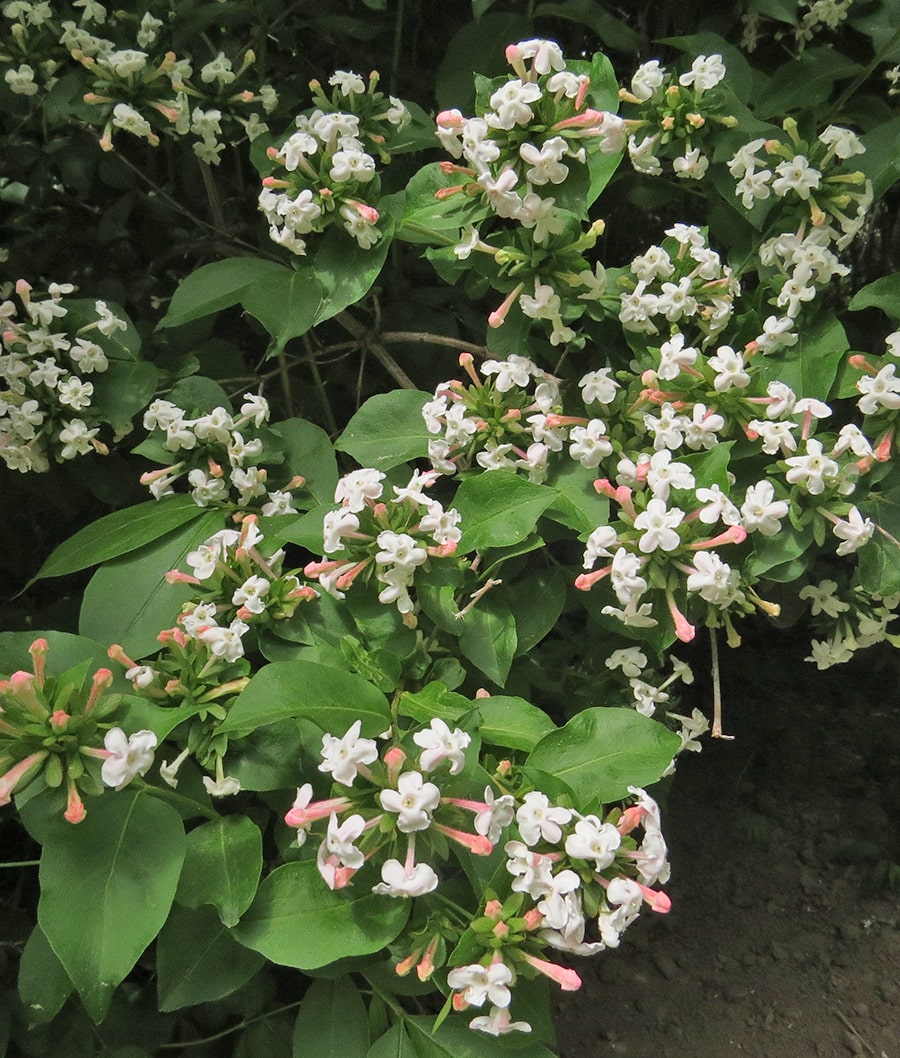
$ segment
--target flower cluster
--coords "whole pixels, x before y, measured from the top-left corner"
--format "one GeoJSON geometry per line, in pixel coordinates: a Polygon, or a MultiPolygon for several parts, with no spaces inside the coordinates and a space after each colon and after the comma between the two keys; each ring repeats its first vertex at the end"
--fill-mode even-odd
{"type": "Polygon", "coordinates": [[[338,70],[329,80],[334,92],[328,98],[318,82],[311,83],[317,109],[295,118],[295,128],[278,147],[269,147],[267,155],[280,169],[278,175],[265,176],[258,204],[269,226],[269,238],[298,256],[307,254],[307,235],[323,232],[328,226],[338,222],[362,249],[370,249],[382,236],[376,203],[380,192],[375,153],[383,164],[390,162],[390,137],[410,123],[411,115],[401,100],[377,91],[378,73],[371,73],[367,83],[356,73],[338,70]]]}
{"type": "Polygon", "coordinates": [[[630,89],[620,89],[620,99],[639,108],[639,116],[629,121],[628,155],[634,168],[640,174],[658,176],[664,173],[662,161],[669,160],[675,177],[685,180],[702,180],[709,168],[713,144],[712,131],[717,127],[733,127],[737,120],[724,112],[725,100],[718,86],[724,81],[726,70],[721,54],[697,55],[689,69],[677,76],[666,70],[656,59],[643,63],[632,77],[630,89]]]}
{"type": "Polygon", "coordinates": [[[38,638],[29,646],[33,672],[18,671],[0,682],[0,807],[9,803],[14,793],[24,789],[40,775],[50,789],[66,789],[65,820],[76,825],[86,817],[83,795],[99,795],[106,786],[120,791],[138,775],[144,775],[152,764],[157,735],[145,729],[128,736],[111,722],[121,708],[122,695],[107,693],[114,679],[110,669],[98,668],[87,683],[87,673],[80,667],[55,677],[48,676],[46,663],[49,647],[46,639],[38,638]],[[94,761],[102,761],[98,774],[94,761]],[[103,748],[98,744],[103,733],[103,748]]]}
{"type": "Polygon", "coordinates": [[[661,328],[682,334],[695,326],[699,331],[698,339],[707,345],[730,323],[740,286],[732,270],[721,261],[720,255],[709,247],[705,233],[694,225],[677,224],[665,231],[668,238],[661,246],[653,245],[631,262],[628,272],[619,279],[621,290],[617,317],[626,331],[657,334],[661,328]]]}
{"type": "Polygon", "coordinates": [[[835,579],[825,578],[816,583],[807,584],[799,591],[799,598],[807,604],[817,632],[825,636],[811,642],[811,655],[805,659],[821,670],[847,662],[856,651],[885,641],[900,647],[900,636],[888,631],[888,625],[897,616],[895,612],[900,602],[900,593],[884,598],[873,596],[857,587],[839,586],[835,579]]]}
{"type": "MultiPolygon", "coordinates": [[[[832,242],[839,251],[847,246],[859,231],[872,200],[872,185],[860,170],[848,171],[842,163],[865,152],[865,147],[852,130],[829,124],[815,139],[805,140],[800,137],[796,121],[787,118],[782,124],[788,140],[757,138],[742,146],[728,162],[729,173],[736,179],[735,196],[746,210],[750,210],[759,202],[781,202],[777,220],[781,230],[809,222],[821,235],[811,246],[826,247],[832,242]]],[[[814,259],[810,264],[810,271],[821,266],[814,259]]],[[[792,264],[800,265],[803,260],[797,259],[792,264]]],[[[822,282],[831,278],[828,273],[822,282]]]]}
{"type": "Polygon", "coordinates": [[[244,394],[239,416],[235,416],[228,408],[220,405],[191,419],[186,410],[165,399],[156,399],[148,407],[143,418],[144,428],[152,431],[150,439],[136,450],[160,463],[173,453],[187,453],[178,462],[144,473],[140,479],[156,499],[173,494],[176,481],[186,477],[194,502],[201,507],[236,504],[243,508],[258,506],[264,516],[296,513],[290,493],[304,484],[303,478],[294,477],[279,489],[268,488],[268,470],[259,464],[267,457],[272,460],[278,451],[277,439],[263,428],[269,418],[269,404],[263,396],[244,394]]]}
{"type": "Polygon", "coordinates": [[[369,860],[380,864],[381,881],[372,886],[372,892],[394,898],[422,897],[439,885],[438,872],[422,858],[423,847],[434,857],[446,838],[475,855],[489,855],[502,830],[512,819],[512,796],[497,797],[489,785],[483,804],[446,795],[442,790],[448,778],[463,772],[471,736],[461,728],[450,729],[446,722],[435,717],[429,725],[391,739],[391,744],[380,751],[377,739],[361,737],[361,721],[355,721],[343,736],[323,735],[319,771],[331,775],[338,795],[316,802],[310,782],[301,786],[284,822],[297,829],[297,843],[304,846],[315,822],[327,820],[327,829],[318,848],[316,862],[324,882],[333,890],[346,887],[369,860]],[[465,819],[471,828],[462,830],[458,824],[465,819]],[[415,755],[414,767],[406,766],[415,755]]]}
{"type": "MultiPolygon", "coordinates": [[[[668,896],[652,887],[669,879],[667,848],[662,832],[658,805],[642,788],[628,787],[636,802],[624,811],[615,808],[603,818],[554,803],[540,791],[527,792],[518,803],[514,816],[519,839],[508,840],[504,846],[512,896],[504,901],[489,897],[482,916],[471,925],[476,945],[487,950],[481,959],[452,969],[447,976],[456,1011],[490,1003],[490,1014],[475,1017],[469,1027],[498,1036],[513,1031],[531,1031],[527,1022],[512,1022],[508,1009],[513,999],[511,988],[519,974],[545,975],[566,991],[578,990],[582,981],[576,972],[542,958],[547,947],[572,955],[590,955],[619,946],[622,934],[637,918],[645,902],[654,912],[667,913],[671,906],[668,896]],[[632,836],[639,827],[643,831],[640,843],[632,836]]],[[[465,954],[475,954],[471,944],[465,954]]]]}
{"type": "Polygon", "coordinates": [[[459,513],[453,508],[447,509],[425,492],[440,477],[436,472],[414,473],[405,487],[392,486],[393,497],[382,502],[384,473],[371,468],[363,468],[341,477],[336,488],[334,500],[342,506],[325,515],[323,549],[325,556],[321,561],[307,564],[304,570],[306,576],[317,581],[323,590],[340,599],[355,581],[373,578],[381,587],[377,598],[384,604],[394,603],[406,622],[414,623],[415,604],[409,593],[418,568],[426,566],[431,558],[447,558],[453,555],[461,535],[459,513]]]}
{"type": "Polygon", "coordinates": [[[167,50],[173,27],[165,5],[158,5],[162,19],[147,9],[136,28],[132,13],[109,11],[99,3],[76,4],[79,19],[57,19],[47,3],[19,0],[5,5],[3,13],[11,21],[9,38],[5,48],[10,64],[3,77],[13,93],[28,97],[52,86],[71,61],[77,63],[91,75],[91,89],[83,99],[97,108],[103,131],[99,143],[104,150],[112,149],[114,135],[120,130],[156,146],[160,141],[159,133],[189,138],[194,154],[206,164],[218,165],[227,140],[238,130],[252,139],[268,130],[261,117],[277,107],[277,96],[272,86],[264,85],[255,90],[240,85],[256,60],[252,51],[246,50],[238,57],[219,52],[196,70],[191,59],[167,50]]]}
{"type": "MultiPolygon", "coordinates": [[[[24,313],[10,299],[0,304],[0,325],[2,329],[0,370],[0,456],[11,470],[46,472],[52,460],[61,463],[92,452],[107,453],[109,448],[97,437],[102,422],[108,421],[106,414],[94,407],[95,379],[108,370],[117,332],[127,331],[129,324],[101,300],[88,309],[82,304],[63,301],[75,288],[70,284],[49,283],[48,297],[33,296],[31,284],[19,279],[15,287],[24,313]]],[[[130,427],[128,423],[115,424],[124,431],[130,427]]]]}

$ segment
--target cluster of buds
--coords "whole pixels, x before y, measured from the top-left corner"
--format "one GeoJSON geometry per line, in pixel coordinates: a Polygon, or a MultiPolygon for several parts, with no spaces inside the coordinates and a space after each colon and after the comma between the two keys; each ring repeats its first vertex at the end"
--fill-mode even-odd
{"type": "Polygon", "coordinates": [[[671,170],[678,179],[702,180],[709,167],[715,128],[733,128],[737,118],[724,112],[725,100],[722,91],[717,89],[727,74],[720,53],[695,57],[690,69],[677,76],[663,68],[658,60],[651,60],[641,65],[632,77],[630,90],[620,89],[620,99],[637,107],[640,116],[629,121],[628,153],[636,172],[652,176],[664,174],[663,160],[671,161],[671,170]]]}
{"type": "Polygon", "coordinates": [[[328,81],[335,91],[328,97],[317,80],[310,83],[317,109],[295,118],[295,128],[279,146],[268,148],[268,157],[278,168],[278,173],[264,177],[258,202],[269,227],[270,239],[298,256],[307,254],[307,235],[320,233],[336,222],[364,249],[372,248],[382,235],[376,206],[381,191],[374,154],[384,165],[391,160],[391,139],[411,121],[410,113],[401,100],[377,91],[379,75],[373,71],[366,82],[356,73],[338,70],[328,81]]]}
{"type": "MultiPolygon", "coordinates": [[[[97,436],[105,416],[93,406],[94,384],[88,376],[102,375],[117,352],[115,337],[118,332],[127,330],[129,324],[101,300],[86,310],[84,303],[63,300],[76,289],[70,284],[49,283],[47,298],[33,296],[31,284],[19,279],[15,288],[24,314],[12,300],[0,303],[0,351],[0,456],[9,468],[23,473],[48,471],[51,461],[64,462],[95,451],[105,455],[109,449],[97,436]]],[[[117,423],[117,428],[128,429],[128,424],[117,423]]]]}
{"type": "Polygon", "coordinates": [[[505,842],[506,869],[511,878],[512,895],[503,902],[489,895],[482,916],[473,922],[466,957],[484,948],[484,955],[477,961],[454,967],[447,976],[455,1011],[490,1005],[490,1012],[470,1020],[470,1028],[498,1036],[517,1031],[530,1032],[528,1022],[511,1020],[512,989],[519,975],[549,977],[565,991],[576,991],[582,983],[578,974],[543,957],[547,948],[582,957],[618,947],[624,931],[636,920],[645,904],[657,913],[667,913],[672,905],[666,894],[652,887],[669,879],[669,866],[658,806],[643,789],[628,788],[636,803],[625,810],[614,808],[603,818],[553,803],[540,791],[527,792],[514,813],[519,838],[505,842]],[[640,843],[633,836],[638,827],[642,832],[640,843]]]}
{"type": "Polygon", "coordinates": [[[414,584],[415,570],[426,565],[432,558],[451,558],[462,535],[458,525],[461,516],[454,508],[447,509],[424,492],[440,477],[436,471],[414,472],[406,487],[393,486],[393,498],[382,501],[384,474],[370,467],[346,474],[336,485],[335,500],[341,506],[325,515],[323,545],[325,556],[321,561],[307,564],[303,572],[308,578],[316,580],[323,590],[339,599],[355,581],[373,579],[382,586],[377,599],[384,604],[394,603],[407,624],[415,625],[415,604],[408,591],[414,584]]]}
{"type": "Polygon", "coordinates": [[[176,481],[186,477],[195,503],[201,507],[235,504],[243,508],[258,506],[263,516],[296,513],[290,493],[304,485],[303,477],[294,477],[279,489],[268,489],[268,470],[259,464],[264,458],[266,446],[277,451],[278,440],[263,429],[269,418],[269,405],[263,396],[244,394],[239,416],[222,406],[191,419],[185,410],[164,399],[154,400],[144,413],[143,426],[152,432],[149,441],[137,450],[161,463],[168,453],[188,453],[185,458],[157,470],[144,473],[140,479],[156,499],[172,494],[176,481]]]}
{"type": "Polygon", "coordinates": [[[285,555],[282,548],[264,556],[259,548],[265,538],[257,526],[257,516],[244,515],[240,530],[226,529],[214,534],[186,556],[192,575],[174,569],[165,576],[169,583],[185,583],[196,587],[198,597],[185,605],[171,636],[183,650],[189,640],[195,640],[208,647],[210,658],[233,664],[245,655],[243,638],[252,627],[290,618],[300,603],[316,598],[318,593],[307,585],[302,585],[295,573],[281,571],[285,555]]]}
{"type": "Polygon", "coordinates": [[[390,744],[379,748],[378,740],[361,736],[361,721],[356,721],[343,736],[323,735],[320,771],[333,777],[332,797],[315,801],[311,783],[301,786],[284,822],[297,830],[297,844],[305,845],[316,823],[327,821],[324,836],[320,836],[316,862],[325,884],[334,891],[351,885],[356,874],[370,861],[379,866],[381,881],[371,886],[373,893],[399,899],[424,896],[436,889],[441,879],[424,857],[437,859],[447,840],[475,855],[489,856],[503,829],[513,818],[513,798],[509,795],[497,796],[489,785],[481,803],[447,795],[441,788],[464,770],[471,736],[461,728],[450,729],[443,720],[435,718],[426,726],[402,732],[394,729],[390,744]]]}
{"type": "Polygon", "coordinates": [[[682,332],[693,326],[699,331],[698,339],[705,344],[713,340],[729,323],[740,288],[734,273],[708,245],[705,233],[696,226],[678,223],[665,231],[668,237],[661,246],[653,245],[632,261],[628,271],[619,278],[620,293],[617,317],[626,331],[658,335],[661,329],[682,332]]]}
{"type": "Polygon", "coordinates": [[[114,681],[110,669],[98,668],[88,680],[85,666],[78,666],[52,678],[47,672],[48,641],[38,638],[29,646],[33,672],[17,671],[0,683],[0,806],[8,804],[15,793],[21,791],[39,777],[50,790],[66,789],[65,820],[76,825],[87,815],[82,796],[99,796],[106,787],[121,789],[137,776],[145,774],[152,764],[156,737],[150,730],[128,735],[110,723],[121,710],[122,695],[106,693],[114,681]]]}

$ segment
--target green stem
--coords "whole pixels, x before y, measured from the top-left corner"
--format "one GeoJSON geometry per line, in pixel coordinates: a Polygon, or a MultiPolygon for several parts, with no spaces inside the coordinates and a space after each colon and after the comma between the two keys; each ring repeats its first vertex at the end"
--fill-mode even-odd
{"type": "Polygon", "coordinates": [[[210,1042],[220,1039],[251,1025],[258,1022],[295,1008],[299,1006],[302,1000],[298,1000],[252,1018],[246,1019],[227,1029],[201,1039],[174,1043],[162,1044],[156,1047],[160,1050],[173,1050],[205,1045],[210,1042]]]}
{"type": "Polygon", "coordinates": [[[40,866],[40,860],[27,860],[25,861],[19,861],[0,863],[0,868],[17,868],[33,866],[40,866]]]}
{"type": "Polygon", "coordinates": [[[220,818],[219,814],[212,809],[191,798],[178,794],[173,790],[142,783],[142,791],[172,804],[176,808],[180,807],[190,811],[195,815],[201,815],[214,822],[220,818]]]}
{"type": "Polygon", "coordinates": [[[837,114],[842,106],[849,100],[856,91],[871,75],[879,64],[884,61],[900,38],[900,30],[897,30],[866,67],[850,84],[841,94],[829,110],[829,114],[837,114]]]}

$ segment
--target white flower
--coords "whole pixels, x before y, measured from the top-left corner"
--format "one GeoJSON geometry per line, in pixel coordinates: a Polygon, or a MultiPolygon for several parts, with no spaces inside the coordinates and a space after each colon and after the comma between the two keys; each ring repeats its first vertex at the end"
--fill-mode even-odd
{"type": "Polygon", "coordinates": [[[379,800],[385,811],[398,814],[397,827],[402,833],[411,833],[427,829],[431,822],[431,814],[439,805],[441,796],[438,787],[429,782],[424,782],[420,772],[410,771],[400,775],[398,779],[397,790],[385,789],[379,793],[379,800]]]}
{"type": "Polygon", "coordinates": [[[516,821],[523,840],[528,846],[532,846],[542,839],[552,844],[558,844],[562,837],[561,825],[568,823],[571,818],[571,812],[562,806],[551,806],[546,795],[536,790],[526,795],[516,814],[516,821]]]}
{"type": "Polygon", "coordinates": [[[655,713],[657,704],[662,704],[669,700],[669,695],[663,690],[644,680],[632,677],[629,681],[635,704],[635,710],[642,715],[649,717],[655,713]]]}
{"type": "Polygon", "coordinates": [[[691,347],[685,348],[685,339],[683,334],[677,333],[660,346],[660,365],[657,372],[659,379],[668,381],[677,378],[683,368],[692,367],[696,362],[699,351],[691,347]]]}
{"type": "Polygon", "coordinates": [[[511,49],[522,59],[532,59],[532,72],[540,75],[544,75],[552,71],[561,71],[565,69],[565,59],[559,44],[554,41],[540,38],[517,42],[511,49]]]}
{"type": "MultiPolygon", "coordinates": [[[[664,502],[668,501],[671,488],[686,490],[694,488],[695,480],[687,464],[672,461],[672,452],[664,448],[655,452],[651,458],[646,478],[647,483],[654,497],[664,502]]],[[[636,521],[635,526],[639,528],[644,527],[636,521]]]]}
{"type": "Polygon", "coordinates": [[[606,434],[606,425],[601,419],[590,420],[587,426],[576,426],[571,429],[569,437],[570,443],[569,453],[572,458],[577,460],[588,469],[597,467],[602,459],[612,454],[613,448],[606,434]]]}
{"type": "Polygon", "coordinates": [[[714,552],[700,550],[694,556],[694,572],[687,577],[687,591],[698,593],[702,599],[715,605],[724,606],[734,599],[736,590],[735,582],[737,574],[714,552]]]}
{"type": "Polygon", "coordinates": [[[398,898],[418,897],[433,891],[437,887],[439,879],[434,870],[427,864],[421,862],[413,865],[409,870],[397,859],[389,859],[382,865],[381,872],[382,881],[371,888],[373,893],[398,898]]]}
{"type": "Polygon", "coordinates": [[[675,551],[681,545],[681,538],[676,530],[684,518],[684,512],[678,508],[667,510],[665,500],[656,496],[648,502],[647,509],[636,517],[634,523],[634,527],[644,531],[638,542],[639,550],[646,555],[658,549],[665,552],[675,551]]]}
{"type": "Polygon", "coordinates": [[[820,495],[826,486],[834,483],[839,474],[839,464],[824,455],[822,443],[814,438],[806,441],[806,455],[791,457],[786,460],[790,468],[786,475],[786,480],[791,484],[800,484],[812,495],[820,495]]]}
{"type": "Polygon", "coordinates": [[[319,770],[326,773],[331,773],[335,781],[346,786],[352,786],[361,766],[373,763],[378,758],[378,749],[375,740],[360,737],[361,721],[357,720],[353,723],[344,736],[340,738],[326,733],[322,740],[322,762],[319,766],[319,770]]]}
{"type": "Polygon", "coordinates": [[[809,165],[808,159],[803,154],[798,154],[791,160],[784,160],[777,165],[775,169],[776,177],[773,181],[772,188],[776,195],[783,198],[791,191],[795,192],[801,199],[805,200],[809,198],[811,190],[817,189],[821,182],[821,172],[809,165]]]}
{"type": "Polygon", "coordinates": [[[612,670],[620,668],[625,676],[631,678],[639,677],[647,665],[648,661],[647,657],[639,647],[629,647],[615,650],[605,661],[605,666],[612,670]]]}
{"type": "Polygon", "coordinates": [[[337,856],[341,865],[355,870],[361,868],[365,861],[365,857],[361,850],[353,844],[364,832],[366,824],[365,818],[358,814],[354,814],[346,817],[339,823],[337,813],[332,812],[329,819],[324,845],[328,853],[337,856]]]}
{"type": "Polygon", "coordinates": [[[835,619],[850,608],[848,603],[840,599],[837,595],[837,583],[830,579],[824,579],[817,585],[809,584],[802,588],[798,594],[799,599],[809,600],[812,617],[824,614],[835,619]]]}
{"type": "Polygon", "coordinates": [[[654,59],[643,63],[635,72],[631,80],[631,92],[641,102],[648,101],[656,89],[662,86],[666,76],[666,71],[661,66],[659,60],[654,59]]]}
{"type": "Polygon", "coordinates": [[[232,594],[232,602],[235,606],[243,607],[252,614],[262,614],[265,610],[265,596],[270,592],[271,582],[262,576],[252,575],[232,594]]]}
{"type": "Polygon", "coordinates": [[[856,383],[858,391],[864,395],[857,404],[864,415],[874,414],[881,407],[891,410],[900,409],[900,379],[895,378],[896,364],[890,363],[882,367],[875,376],[862,376],[856,383]]]}
{"type": "Polygon", "coordinates": [[[522,841],[509,841],[503,846],[508,858],[505,869],[514,877],[510,888],[515,892],[528,893],[535,901],[552,892],[552,861],[550,857],[530,850],[522,841]]]}
{"type": "Polygon", "coordinates": [[[352,513],[357,513],[363,510],[368,500],[375,500],[381,496],[383,489],[381,482],[385,476],[382,472],[368,468],[364,468],[350,473],[341,478],[336,487],[334,498],[336,502],[342,502],[352,513]]]}
{"type": "Polygon", "coordinates": [[[565,850],[568,856],[592,862],[596,871],[601,872],[614,861],[616,851],[621,843],[621,837],[616,827],[609,823],[604,823],[596,816],[588,815],[576,822],[574,832],[568,835],[565,842],[565,850]]]}
{"type": "Polygon", "coordinates": [[[616,392],[620,385],[611,375],[612,368],[601,368],[584,375],[579,382],[579,387],[582,392],[582,398],[586,405],[593,402],[605,404],[611,404],[615,398],[616,392]]]}
{"type": "Polygon", "coordinates": [[[249,630],[249,626],[240,619],[234,619],[227,628],[217,626],[205,628],[199,632],[197,638],[209,646],[212,654],[221,657],[230,662],[236,661],[244,655],[242,636],[249,630]]]}
{"type": "Polygon", "coordinates": [[[157,745],[157,736],[150,730],[141,730],[127,737],[121,728],[115,727],[106,732],[104,743],[108,755],[101,766],[101,778],[104,784],[118,790],[122,789],[137,776],[146,774],[153,762],[153,751],[157,745]]]}
{"type": "MultiPolygon", "coordinates": [[[[486,376],[497,375],[494,385],[497,391],[501,393],[507,392],[515,386],[524,388],[528,386],[532,378],[539,377],[541,373],[533,361],[525,357],[513,353],[506,361],[487,360],[481,365],[480,372],[486,376]]],[[[552,288],[545,288],[553,294],[552,288]]]]}
{"type": "Polygon", "coordinates": [[[495,112],[487,116],[488,124],[495,128],[510,130],[517,125],[526,125],[532,120],[533,114],[531,104],[538,101],[542,94],[540,86],[534,82],[524,83],[518,79],[511,79],[494,92],[490,98],[490,106],[495,112]]]}
{"type": "Polygon", "coordinates": [[[219,798],[236,795],[241,789],[241,785],[238,779],[230,776],[224,776],[215,779],[210,776],[203,776],[203,784],[208,794],[212,797],[219,798]]]}
{"type": "Polygon", "coordinates": [[[833,125],[829,125],[818,137],[819,141],[832,149],[833,153],[840,159],[845,160],[855,155],[865,153],[865,148],[855,133],[848,129],[833,125]]]}
{"type": "Polygon", "coordinates": [[[709,167],[709,159],[701,154],[698,147],[687,151],[684,156],[676,157],[672,163],[677,178],[699,180],[704,177],[709,167]]]}
{"type": "Polygon", "coordinates": [[[875,528],[874,524],[869,518],[864,519],[858,508],[854,506],[849,510],[847,521],[840,520],[833,526],[833,532],[841,541],[837,549],[837,555],[845,555],[856,551],[871,539],[875,528]]]}
{"type": "Polygon", "coordinates": [[[569,173],[568,167],[560,161],[568,149],[568,143],[563,137],[555,136],[544,142],[539,148],[530,143],[523,143],[519,148],[519,154],[523,161],[530,166],[525,175],[531,184],[540,186],[548,183],[559,184],[565,180],[569,173]]]}
{"type": "Polygon", "coordinates": [[[491,844],[496,844],[500,837],[503,829],[512,822],[514,815],[514,798],[509,794],[496,798],[491,786],[486,786],[484,792],[484,796],[486,807],[477,813],[474,818],[474,828],[477,834],[487,837],[491,844]]]}
{"type": "Polygon", "coordinates": [[[366,88],[365,83],[359,75],[353,72],[339,70],[334,72],[328,80],[329,85],[337,87],[343,95],[348,96],[355,94],[365,94],[366,88]]]}
{"type": "Polygon", "coordinates": [[[717,392],[726,392],[733,387],[744,388],[750,384],[751,379],[749,374],[744,370],[745,366],[744,360],[742,355],[729,346],[725,345],[718,347],[716,355],[709,358],[708,363],[716,375],[714,386],[717,392]]]}
{"type": "Polygon", "coordinates": [[[416,732],[413,736],[413,741],[423,750],[419,758],[419,765],[423,772],[431,772],[447,759],[450,763],[450,775],[457,775],[465,765],[464,750],[470,745],[471,737],[467,733],[458,728],[451,732],[447,724],[440,718],[433,718],[430,723],[430,728],[416,732]]]}
{"type": "Polygon", "coordinates": [[[776,500],[774,487],[771,481],[764,480],[748,487],[743,504],[740,509],[741,523],[748,533],[758,532],[765,536],[774,536],[781,530],[781,520],[788,515],[789,504],[783,500],[776,500]]]}
{"type": "Polygon", "coordinates": [[[475,1030],[484,1032],[496,1037],[504,1035],[510,1032],[519,1032],[528,1033],[532,1032],[532,1026],[526,1021],[512,1021],[508,1009],[492,1005],[490,1015],[482,1015],[472,1019],[469,1023],[469,1028],[475,1030]]]}
{"type": "Polygon", "coordinates": [[[708,56],[700,55],[692,62],[691,70],[679,76],[679,83],[683,86],[694,86],[696,92],[700,93],[716,86],[725,77],[726,71],[721,54],[713,54],[708,56]]]}
{"type": "Polygon", "coordinates": [[[486,967],[479,964],[472,964],[451,970],[448,975],[448,984],[451,989],[461,992],[462,998],[468,1005],[481,1007],[487,998],[495,1007],[507,1008],[511,1001],[511,993],[509,987],[513,980],[512,970],[499,960],[486,967]]]}

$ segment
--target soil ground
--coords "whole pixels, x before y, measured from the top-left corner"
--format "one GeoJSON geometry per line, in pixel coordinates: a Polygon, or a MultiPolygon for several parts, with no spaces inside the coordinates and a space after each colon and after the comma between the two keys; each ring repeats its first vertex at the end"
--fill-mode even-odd
{"type": "Polygon", "coordinates": [[[586,985],[577,995],[559,997],[557,1025],[561,1058],[737,1058],[846,1058],[853,1055],[900,1058],[900,910],[897,861],[900,812],[900,717],[896,663],[860,659],[852,670],[822,672],[780,654],[782,659],[754,657],[754,665],[725,673],[725,729],[735,740],[707,741],[701,755],[684,755],[662,817],[672,864],[672,912],[665,917],[646,912],[626,935],[620,949],[578,964],[586,985]]]}

